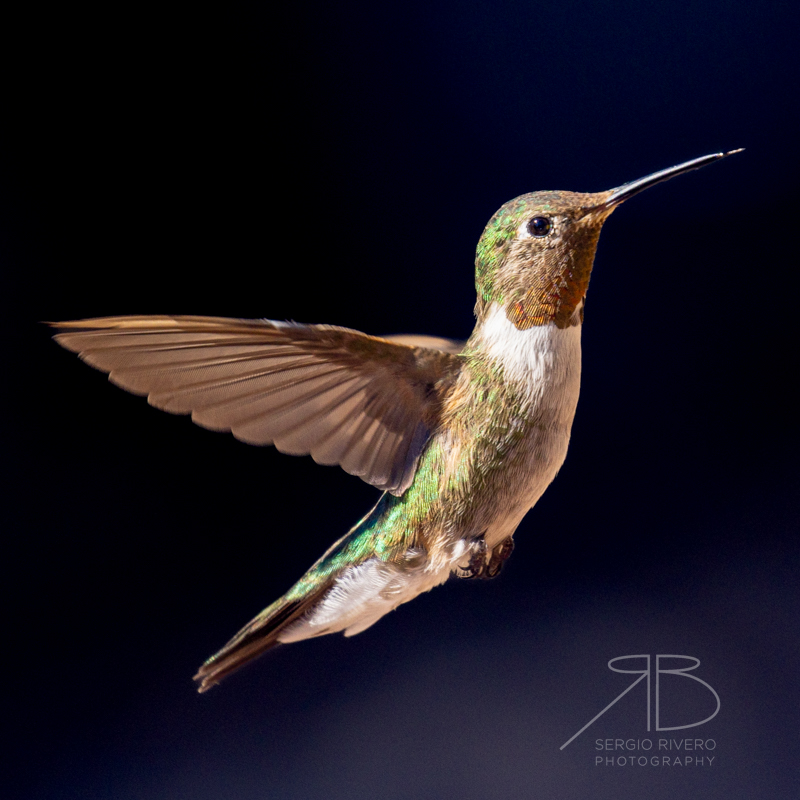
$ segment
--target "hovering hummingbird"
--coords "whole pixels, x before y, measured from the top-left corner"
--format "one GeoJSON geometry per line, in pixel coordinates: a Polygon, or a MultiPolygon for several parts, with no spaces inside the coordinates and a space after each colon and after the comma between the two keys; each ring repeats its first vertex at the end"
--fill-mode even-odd
{"type": "Polygon", "coordinates": [[[466,343],[424,336],[376,337],[334,326],[187,316],[124,316],[59,323],[55,339],[128,391],[147,396],[152,405],[175,414],[189,414],[197,424],[258,445],[274,444],[282,453],[311,455],[319,464],[335,464],[384,491],[374,508],[314,564],[288,592],[265,609],[201,667],[196,676],[201,693],[272,646],[341,631],[348,637],[366,629],[388,612],[455,575],[462,578],[494,578],[512,551],[515,528],[554,478],[565,458],[579,393],[584,303],[601,226],[618,204],[657,183],[740,151],[734,150],[691,160],[612,190],[593,194],[545,191],[523,195],[503,205],[487,224],[476,249],[477,326],[466,343]]]}

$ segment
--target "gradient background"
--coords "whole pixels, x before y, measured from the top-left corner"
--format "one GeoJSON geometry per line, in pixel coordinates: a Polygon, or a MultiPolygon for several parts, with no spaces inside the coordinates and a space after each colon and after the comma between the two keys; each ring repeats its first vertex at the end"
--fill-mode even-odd
{"type": "MultiPolygon", "coordinates": [[[[115,5],[113,11],[39,8],[4,22],[0,172],[0,275],[5,349],[2,586],[4,671],[0,792],[4,798],[156,799],[279,798],[796,798],[800,757],[797,334],[798,10],[789,2],[549,3],[312,3],[269,9],[263,3],[212,12],[115,5]],[[203,697],[196,695],[190,678],[200,663],[289,585],[376,500],[377,491],[338,470],[245,445],[150,408],[52,344],[40,320],[132,313],[189,313],[336,323],[372,333],[419,332],[466,338],[472,327],[474,249],[485,222],[504,201],[533,189],[603,190],[698,155],[745,146],[748,152],[654,189],[617,211],[602,234],[586,312],[583,385],[570,454],[558,478],[517,532],[517,550],[497,581],[453,582],[409,604],[354,639],[331,637],[278,649],[203,697]],[[631,653],[692,654],[723,701],[719,716],[699,729],[647,734],[642,684],[562,752],[559,747],[632,681],[607,669],[608,659],[631,653]],[[713,737],[716,759],[711,767],[595,767],[596,737],[713,737]]],[[[702,686],[674,678],[662,709],[667,725],[696,720],[714,709],[702,686]]]]}

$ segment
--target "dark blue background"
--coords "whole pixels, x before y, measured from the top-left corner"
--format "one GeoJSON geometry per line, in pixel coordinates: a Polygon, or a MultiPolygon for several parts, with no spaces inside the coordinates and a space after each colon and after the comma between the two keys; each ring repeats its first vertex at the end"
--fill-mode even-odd
{"type": "MultiPolygon", "coordinates": [[[[307,3],[181,11],[135,5],[79,10],[37,8],[5,22],[0,169],[0,275],[4,334],[3,601],[3,798],[553,798],[796,797],[798,748],[798,395],[797,386],[798,13],[794,4],[777,2],[541,3],[501,1],[394,5],[307,3]],[[336,323],[373,333],[420,332],[466,338],[472,327],[474,247],[488,218],[506,199],[537,189],[603,190],[686,159],[740,146],[747,152],[652,190],[619,210],[603,230],[586,312],[583,385],[570,454],[558,478],[517,532],[517,549],[500,579],[485,583],[455,581],[413,602],[354,639],[331,637],[278,649],[207,695],[196,696],[190,677],[201,662],[290,584],[375,501],[376,491],[341,472],[201,430],[119,391],[50,342],[41,320],[130,313],[189,313],[336,323]],[[631,682],[605,668],[609,658],[634,653],[678,653],[701,658],[699,672],[722,696],[721,713],[703,727],[663,734],[646,731],[641,684],[563,752],[559,747],[631,682]],[[594,767],[596,737],[713,737],[716,759],[711,767],[594,767]]],[[[708,698],[684,687],[671,724],[710,713],[708,698]]]]}

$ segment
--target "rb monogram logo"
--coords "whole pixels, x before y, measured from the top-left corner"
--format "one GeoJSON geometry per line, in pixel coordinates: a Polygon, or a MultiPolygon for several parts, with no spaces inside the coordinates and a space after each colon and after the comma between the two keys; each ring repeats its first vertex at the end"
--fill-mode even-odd
{"type": "MultiPolygon", "coordinates": [[[[700,665],[699,659],[691,656],[668,654],[656,654],[655,659],[655,730],[660,731],[685,729],[702,725],[714,718],[718,713],[721,705],[719,695],[709,684],[696,676],[689,673],[700,665]],[[716,709],[711,715],[701,721],[675,726],[660,726],[661,675],[666,674],[679,676],[697,681],[708,689],[716,698],[716,709]],[[693,662],[691,665],[672,669],[661,669],[661,659],[680,659],[693,662]]],[[[561,751],[565,748],[645,678],[647,682],[647,730],[651,731],[651,657],[648,653],[613,658],[607,663],[610,670],[620,673],[639,674],[638,678],[609,704],[560,747],[561,751]],[[633,659],[644,659],[647,666],[643,669],[629,669],[613,666],[617,662],[633,659]]]]}

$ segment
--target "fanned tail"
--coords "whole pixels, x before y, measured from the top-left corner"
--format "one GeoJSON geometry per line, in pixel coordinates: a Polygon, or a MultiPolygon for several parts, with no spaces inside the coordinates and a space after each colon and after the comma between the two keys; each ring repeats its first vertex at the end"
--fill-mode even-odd
{"type": "Polygon", "coordinates": [[[207,660],[200,668],[193,679],[199,682],[198,691],[202,693],[219,683],[224,678],[264,652],[279,643],[279,636],[283,630],[297,620],[313,606],[330,587],[330,582],[324,582],[301,598],[292,598],[290,594],[285,595],[263,611],[240,631],[218,652],[207,660]]]}

